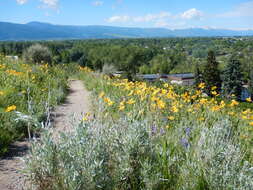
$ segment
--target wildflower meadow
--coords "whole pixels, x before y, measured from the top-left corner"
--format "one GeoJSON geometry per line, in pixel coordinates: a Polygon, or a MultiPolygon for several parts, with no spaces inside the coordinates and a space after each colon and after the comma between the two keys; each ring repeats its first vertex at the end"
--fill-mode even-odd
{"type": "Polygon", "coordinates": [[[0,58],[0,121],[0,155],[6,152],[9,144],[23,137],[32,137],[38,135],[46,121],[50,122],[49,116],[52,108],[63,100],[67,91],[67,79],[68,77],[63,66],[56,66],[52,67],[47,64],[39,64],[35,65],[27,64],[21,61],[10,60],[1,55],[0,58]]]}
{"type": "MultiPolygon", "coordinates": [[[[234,189],[249,190],[253,188],[253,156],[252,147],[253,125],[253,110],[244,107],[234,99],[230,101],[224,101],[216,90],[216,86],[212,87],[212,97],[205,96],[203,92],[205,84],[200,82],[198,89],[187,90],[165,83],[158,85],[151,84],[144,82],[132,82],[125,79],[113,78],[93,72],[86,68],[81,68],[78,76],[92,93],[93,101],[93,113],[85,114],[82,122],[77,126],[73,126],[75,130],[72,134],[63,134],[58,143],[53,142],[49,133],[44,134],[42,140],[34,144],[31,154],[26,162],[29,178],[38,189],[94,189],[134,190],[145,189],[156,190],[179,189],[192,190],[215,189],[230,190],[234,189]]],[[[251,98],[246,100],[251,103],[251,98]]]]}

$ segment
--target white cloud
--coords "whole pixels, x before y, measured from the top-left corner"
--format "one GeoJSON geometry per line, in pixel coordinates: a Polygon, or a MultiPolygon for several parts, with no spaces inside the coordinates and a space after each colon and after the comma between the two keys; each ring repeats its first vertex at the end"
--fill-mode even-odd
{"type": "Polygon", "coordinates": [[[40,0],[41,3],[42,1],[43,6],[42,4],[42,8],[47,8],[58,9],[58,6],[59,0],[40,0]]]}
{"type": "Polygon", "coordinates": [[[27,3],[28,0],[16,0],[17,3],[21,5],[22,5],[26,3],[27,3]]]}
{"type": "Polygon", "coordinates": [[[203,15],[203,13],[195,8],[191,8],[193,9],[190,9],[181,14],[180,17],[183,19],[190,19],[188,20],[193,19],[201,19],[203,15]]]}
{"type": "Polygon", "coordinates": [[[91,5],[96,6],[102,6],[104,2],[102,1],[95,1],[91,3],[93,4],[91,5]]]}
{"type": "Polygon", "coordinates": [[[160,19],[168,18],[172,15],[168,12],[162,12],[158,14],[148,14],[144,16],[134,17],[133,16],[133,21],[136,22],[151,22],[156,21],[160,19]]]}
{"type": "Polygon", "coordinates": [[[153,14],[149,14],[136,16],[128,15],[119,15],[113,16],[105,20],[108,22],[111,23],[129,23],[127,24],[143,23],[157,27],[162,27],[174,29],[190,27],[193,25],[196,19],[198,22],[204,17],[204,13],[201,11],[194,8],[192,8],[182,13],[174,14],[174,15],[169,12],[165,11],[159,13],[153,14]]]}
{"type": "Polygon", "coordinates": [[[242,3],[238,5],[238,6],[234,8],[234,10],[218,15],[218,17],[229,17],[227,18],[234,17],[253,17],[253,1],[249,1],[249,2],[242,3]]]}
{"type": "Polygon", "coordinates": [[[156,22],[160,20],[169,18],[171,15],[170,13],[166,12],[160,12],[162,13],[154,14],[149,14],[142,16],[138,16],[134,17],[134,16],[123,15],[119,16],[120,15],[109,17],[111,18],[107,19],[107,22],[113,23],[114,22],[119,22],[123,23],[128,22],[156,22]]]}
{"type": "Polygon", "coordinates": [[[127,22],[131,20],[131,18],[127,15],[123,15],[121,16],[113,16],[107,19],[106,21],[110,23],[116,22],[121,23],[127,22]]]}

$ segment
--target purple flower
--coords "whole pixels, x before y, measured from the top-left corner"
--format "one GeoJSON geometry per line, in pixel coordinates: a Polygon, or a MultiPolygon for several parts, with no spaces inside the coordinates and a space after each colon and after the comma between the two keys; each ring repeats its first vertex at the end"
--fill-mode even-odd
{"type": "Polygon", "coordinates": [[[185,129],[186,134],[189,138],[191,131],[191,127],[190,129],[189,127],[185,129]]]}
{"type": "Polygon", "coordinates": [[[184,148],[188,148],[190,145],[187,139],[186,138],[182,138],[180,142],[181,142],[181,143],[184,148]]]}
{"type": "Polygon", "coordinates": [[[151,134],[154,135],[157,133],[157,128],[154,124],[151,128],[151,134]]]}
{"type": "Polygon", "coordinates": [[[165,134],[165,132],[164,128],[160,128],[160,134],[163,135],[165,134]]]}

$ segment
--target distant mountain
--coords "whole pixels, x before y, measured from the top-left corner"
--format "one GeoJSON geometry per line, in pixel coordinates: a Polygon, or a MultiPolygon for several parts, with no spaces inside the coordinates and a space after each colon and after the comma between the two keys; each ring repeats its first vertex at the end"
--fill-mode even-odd
{"type": "Polygon", "coordinates": [[[0,22],[0,41],[4,41],[11,40],[15,41],[24,40],[40,40],[75,39],[99,39],[103,38],[107,39],[120,38],[140,38],[163,37],[203,37],[226,36],[253,36],[253,30],[241,31],[226,30],[216,29],[212,29],[192,28],[188,29],[172,30],[161,28],[137,28],[123,27],[101,26],[77,26],[59,25],[55,25],[47,23],[36,22],[32,22],[25,24],[19,24],[3,22],[0,22]]]}

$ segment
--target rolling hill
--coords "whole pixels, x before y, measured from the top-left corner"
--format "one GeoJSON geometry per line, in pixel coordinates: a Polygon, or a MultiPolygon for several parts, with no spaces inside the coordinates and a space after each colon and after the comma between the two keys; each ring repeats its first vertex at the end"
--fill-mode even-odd
{"type": "Polygon", "coordinates": [[[101,26],[81,26],[59,25],[55,25],[47,23],[36,22],[32,22],[25,24],[20,24],[4,22],[0,22],[0,41],[6,41],[10,40],[14,41],[27,40],[52,40],[75,39],[99,39],[103,38],[107,39],[120,38],[136,38],[167,37],[204,37],[227,36],[253,36],[253,30],[239,31],[229,30],[215,29],[211,29],[193,28],[185,29],[171,30],[163,28],[139,28],[123,27],[101,26]]]}

